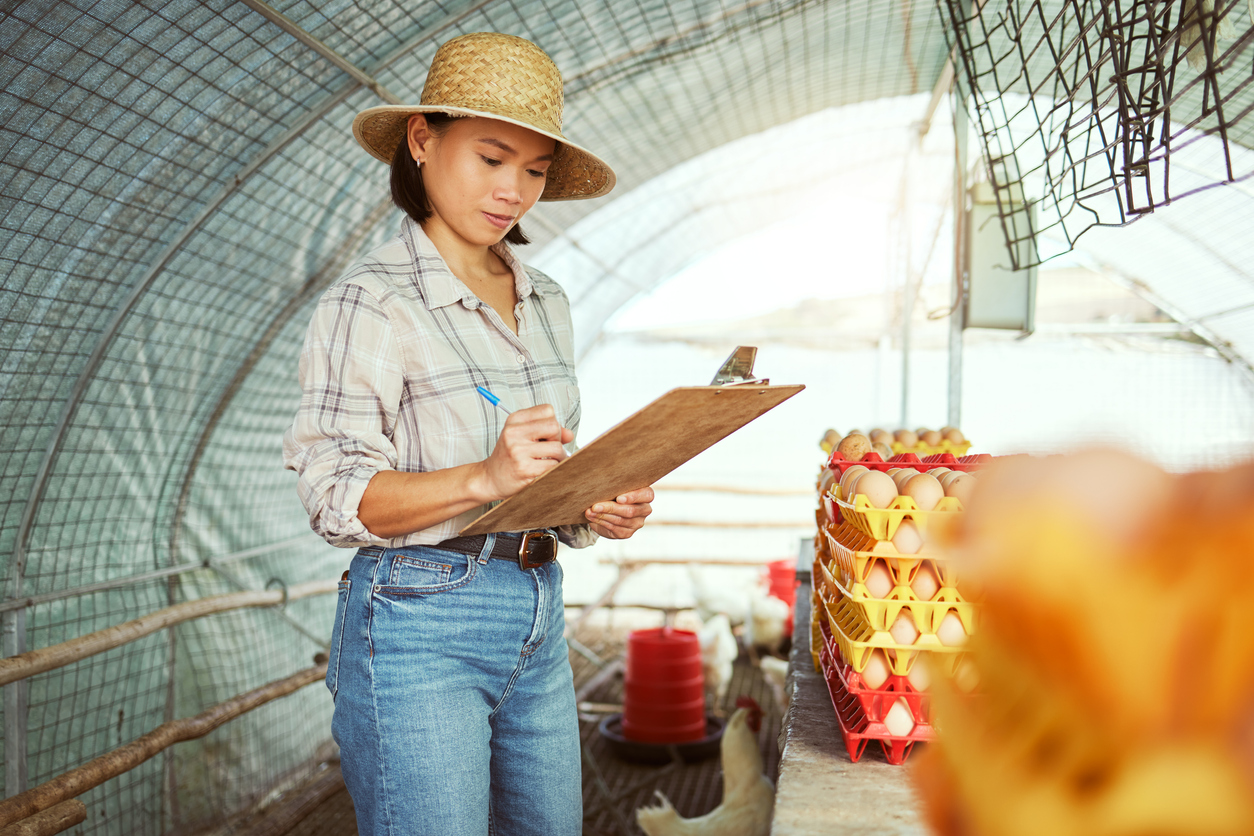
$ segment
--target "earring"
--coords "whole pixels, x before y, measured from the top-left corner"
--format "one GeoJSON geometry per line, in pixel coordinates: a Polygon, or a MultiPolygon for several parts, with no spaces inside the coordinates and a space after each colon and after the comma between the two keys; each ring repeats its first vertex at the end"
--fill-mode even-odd
{"type": "Polygon", "coordinates": [[[422,160],[420,159],[415,159],[415,166],[416,168],[420,168],[422,164],[422,160]]]}

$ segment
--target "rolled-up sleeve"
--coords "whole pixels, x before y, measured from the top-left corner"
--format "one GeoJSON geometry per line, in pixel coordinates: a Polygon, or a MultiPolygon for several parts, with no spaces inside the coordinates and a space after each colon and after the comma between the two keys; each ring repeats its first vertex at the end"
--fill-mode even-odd
{"type": "Polygon", "coordinates": [[[397,469],[398,455],[392,440],[403,386],[403,368],[394,329],[379,301],[358,284],[346,283],[334,286],[321,297],[309,326],[299,364],[301,403],[293,423],[283,437],[284,467],[298,472],[298,495],[309,516],[311,528],[334,547],[386,546],[389,542],[370,533],[358,517],[359,504],[371,478],[380,471],[397,469]]]}

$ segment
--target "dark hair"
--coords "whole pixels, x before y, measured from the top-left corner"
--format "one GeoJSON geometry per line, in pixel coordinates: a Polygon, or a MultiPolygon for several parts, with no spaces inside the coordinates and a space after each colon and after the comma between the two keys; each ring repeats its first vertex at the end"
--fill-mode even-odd
{"type": "MultiPolygon", "coordinates": [[[[430,218],[433,211],[427,198],[421,172],[409,150],[407,136],[403,135],[397,145],[392,165],[390,183],[393,202],[416,222],[420,224],[430,218]]],[[[442,136],[456,118],[444,113],[434,112],[425,114],[431,134],[442,136]]],[[[503,238],[508,244],[523,245],[531,242],[516,223],[503,238]]]]}

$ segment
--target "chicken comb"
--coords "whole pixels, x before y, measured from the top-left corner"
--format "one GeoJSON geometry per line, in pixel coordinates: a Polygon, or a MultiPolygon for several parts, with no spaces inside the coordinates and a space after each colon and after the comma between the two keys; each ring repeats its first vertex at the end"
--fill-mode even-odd
{"type": "Polygon", "coordinates": [[[736,707],[746,709],[748,713],[746,719],[747,724],[754,733],[760,732],[761,723],[763,712],[759,704],[753,698],[746,695],[742,695],[736,698],[736,707]]]}

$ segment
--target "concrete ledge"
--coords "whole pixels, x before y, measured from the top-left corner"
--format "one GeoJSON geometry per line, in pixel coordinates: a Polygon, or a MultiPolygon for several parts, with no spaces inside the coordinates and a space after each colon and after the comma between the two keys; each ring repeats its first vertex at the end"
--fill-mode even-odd
{"type": "Polygon", "coordinates": [[[795,626],[789,673],[791,703],[781,731],[782,754],[772,829],[772,836],[831,836],[835,834],[873,834],[877,836],[923,836],[928,833],[919,815],[917,800],[908,779],[909,760],[904,767],[887,764],[878,745],[872,742],[856,765],[848,756],[823,676],[815,672],[810,651],[810,584],[807,570],[796,595],[795,626]]]}

